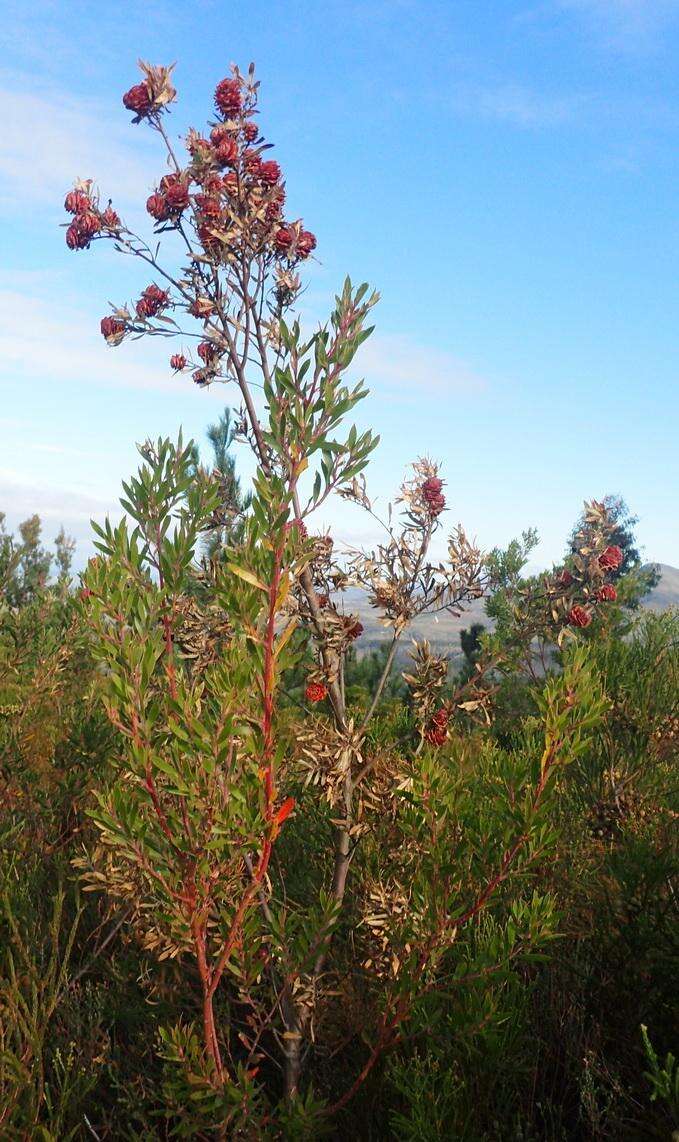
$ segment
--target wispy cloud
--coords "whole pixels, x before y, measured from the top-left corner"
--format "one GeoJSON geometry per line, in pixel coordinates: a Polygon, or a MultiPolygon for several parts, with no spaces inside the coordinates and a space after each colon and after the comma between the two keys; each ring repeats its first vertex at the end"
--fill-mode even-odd
{"type": "Polygon", "coordinates": [[[77,489],[28,481],[22,474],[9,469],[0,468],[0,509],[5,514],[7,531],[15,531],[20,522],[34,514],[38,514],[43,524],[43,531],[47,541],[52,540],[62,526],[77,542],[77,564],[82,564],[92,550],[92,540],[91,519],[103,520],[106,514],[117,520],[122,516],[121,506],[114,501],[98,498],[77,489]]]}
{"type": "Polygon", "coordinates": [[[486,387],[485,381],[469,366],[448,352],[433,347],[421,345],[402,334],[375,334],[364,343],[356,359],[357,364],[370,386],[415,399],[422,392],[436,391],[442,393],[477,392],[486,387]]]}
{"type": "Polygon", "coordinates": [[[123,118],[90,98],[85,102],[57,88],[36,88],[33,77],[3,73],[0,77],[0,105],[3,123],[2,145],[0,149],[0,204],[5,208],[38,204],[59,209],[61,198],[76,177],[94,177],[105,196],[108,191],[117,195],[116,202],[122,209],[145,198],[154,168],[149,140],[140,132],[133,132],[123,118]]]}
{"type": "Polygon", "coordinates": [[[133,353],[126,352],[127,346],[108,350],[99,333],[97,319],[82,310],[82,298],[69,301],[54,281],[50,299],[38,292],[8,289],[0,278],[0,370],[10,384],[21,384],[32,378],[40,378],[55,382],[64,381],[100,384],[176,392],[181,382],[169,374],[166,354],[158,342],[136,343],[133,353]]]}
{"type": "Polygon", "coordinates": [[[556,17],[564,16],[574,18],[596,46],[628,54],[644,53],[657,49],[662,41],[663,33],[675,22],[679,20],[679,0],[545,0],[522,12],[522,18],[551,21],[556,17]]]}
{"type": "Polygon", "coordinates": [[[575,118],[589,104],[589,97],[584,94],[555,95],[532,88],[524,84],[512,82],[462,85],[452,92],[451,101],[453,109],[458,113],[512,124],[525,128],[537,128],[550,127],[566,123],[575,118]]]}

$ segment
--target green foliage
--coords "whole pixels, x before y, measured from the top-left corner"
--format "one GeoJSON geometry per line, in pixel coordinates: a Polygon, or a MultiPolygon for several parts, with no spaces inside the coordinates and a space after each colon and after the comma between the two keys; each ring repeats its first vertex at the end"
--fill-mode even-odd
{"type": "Polygon", "coordinates": [[[646,1025],[641,1024],[641,1032],[646,1059],[650,1069],[644,1075],[651,1085],[651,1101],[661,1100],[665,1102],[672,1117],[673,1127],[679,1126],[679,1068],[675,1056],[668,1050],[663,1064],[659,1059],[651,1043],[646,1025]]]}

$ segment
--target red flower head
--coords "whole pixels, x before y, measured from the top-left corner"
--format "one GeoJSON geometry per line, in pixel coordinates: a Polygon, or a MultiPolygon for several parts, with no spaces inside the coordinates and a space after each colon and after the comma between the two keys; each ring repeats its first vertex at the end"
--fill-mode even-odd
{"type": "Polygon", "coordinates": [[[201,216],[206,219],[214,219],[218,218],[221,212],[221,205],[218,199],[205,194],[199,194],[195,196],[195,203],[201,216]]]}
{"type": "Polygon", "coordinates": [[[281,216],[285,200],[285,192],[282,186],[277,186],[273,192],[271,199],[268,203],[266,209],[266,217],[268,222],[276,222],[281,216]]]}
{"type": "Polygon", "coordinates": [[[184,370],[187,364],[187,358],[182,354],[173,354],[170,359],[170,365],[173,371],[178,372],[184,370]]]}
{"type": "Polygon", "coordinates": [[[162,176],[159,183],[159,189],[161,193],[166,194],[169,188],[181,182],[181,175],[177,172],[172,172],[172,173],[162,176]]]}
{"type": "Polygon", "coordinates": [[[617,570],[620,566],[623,560],[623,552],[619,546],[613,545],[606,548],[599,558],[599,566],[604,570],[617,570]]]}
{"type": "Polygon", "coordinates": [[[218,110],[227,118],[236,115],[240,111],[242,104],[242,98],[239,81],[235,79],[228,78],[221,81],[218,85],[215,91],[215,104],[218,110]]]}
{"type": "Polygon", "coordinates": [[[276,232],[274,236],[274,244],[278,252],[285,255],[289,252],[294,240],[294,234],[290,227],[286,226],[281,226],[276,232]]]}
{"type": "Polygon", "coordinates": [[[217,163],[222,167],[233,166],[237,160],[238,154],[238,148],[236,140],[232,136],[227,136],[221,140],[216,147],[214,152],[217,163]]]}
{"type": "Polygon", "coordinates": [[[183,182],[176,182],[167,188],[165,195],[165,201],[169,210],[174,213],[178,213],[184,210],[189,204],[189,193],[187,185],[183,182]]]}
{"type": "Polygon", "coordinates": [[[136,305],[136,309],[137,315],[141,318],[146,318],[155,316],[160,310],[166,307],[169,301],[169,295],[168,291],[162,290],[156,284],[152,284],[143,291],[140,299],[136,305]]]}
{"type": "Polygon", "coordinates": [[[323,609],[329,606],[329,596],[324,593],[316,593],[316,602],[319,608],[323,609]]]}
{"type": "Polygon", "coordinates": [[[597,600],[603,602],[614,602],[617,598],[617,589],[611,584],[604,584],[598,589],[596,596],[597,600]]]}
{"type": "Polygon", "coordinates": [[[243,157],[245,169],[250,176],[258,177],[261,171],[262,163],[260,155],[256,152],[247,150],[244,153],[243,157]]]}
{"type": "Polygon", "coordinates": [[[156,190],[147,200],[146,207],[147,211],[152,217],[158,221],[166,221],[169,216],[169,208],[165,196],[156,190]]]}
{"type": "Polygon", "coordinates": [[[206,253],[210,256],[215,258],[219,255],[220,245],[219,241],[212,232],[208,223],[205,222],[198,225],[197,230],[199,239],[206,253]]]}
{"type": "Polygon", "coordinates": [[[316,247],[317,243],[315,235],[311,232],[305,230],[301,232],[298,240],[297,247],[298,253],[300,258],[308,258],[316,247]]]}
{"type": "Polygon", "coordinates": [[[237,197],[239,188],[238,178],[235,172],[231,171],[223,178],[223,189],[230,197],[237,197]]]}
{"type": "Polygon", "coordinates": [[[199,343],[197,349],[197,353],[206,364],[211,363],[218,355],[219,351],[216,345],[209,341],[204,341],[199,343]]]}
{"type": "Polygon", "coordinates": [[[74,223],[83,235],[89,239],[101,230],[101,221],[98,215],[90,210],[86,210],[76,216],[74,223]]]}
{"type": "Polygon", "coordinates": [[[257,125],[252,121],[248,121],[243,124],[243,134],[247,142],[254,142],[258,136],[259,132],[257,125]]]}
{"type": "Polygon", "coordinates": [[[432,723],[439,728],[447,727],[450,718],[449,712],[445,707],[441,707],[432,715],[432,723]]]}
{"type": "Polygon", "coordinates": [[[90,239],[86,235],[81,232],[76,219],[66,230],[66,243],[69,249],[73,250],[78,249],[84,249],[88,247],[90,243],[90,239]]]}
{"type": "Polygon", "coordinates": [[[557,581],[559,586],[566,588],[570,587],[573,584],[574,580],[573,576],[568,569],[564,569],[559,576],[557,581]]]}
{"type": "Polygon", "coordinates": [[[209,379],[204,370],[198,369],[193,372],[192,376],[193,382],[202,387],[209,384],[209,379]]]}
{"type": "Polygon", "coordinates": [[[585,628],[589,626],[592,620],[592,615],[586,608],[576,603],[569,612],[567,617],[569,625],[579,628],[585,628]]]}
{"type": "Polygon", "coordinates": [[[424,737],[428,744],[438,747],[442,746],[447,739],[447,728],[443,726],[432,725],[427,728],[424,733],[424,737]]]}
{"type": "Polygon", "coordinates": [[[188,308],[188,312],[193,316],[199,318],[205,318],[209,316],[213,313],[215,307],[213,302],[207,296],[198,296],[191,304],[188,308]]]}
{"type": "Polygon", "coordinates": [[[207,156],[209,149],[209,143],[207,139],[194,131],[190,131],[186,139],[186,147],[190,155],[194,158],[201,158],[207,156]]]}
{"type": "Polygon", "coordinates": [[[115,230],[119,229],[121,224],[120,218],[114,209],[109,204],[101,216],[102,223],[106,229],[115,230]]]}
{"type": "Polygon", "coordinates": [[[107,316],[101,320],[100,325],[101,334],[107,341],[116,342],[122,339],[125,332],[125,323],[121,320],[112,316],[107,316]]]}
{"type": "Polygon", "coordinates": [[[349,639],[354,640],[358,639],[363,634],[364,630],[363,624],[357,619],[353,620],[350,620],[346,626],[346,635],[349,639]]]}
{"type": "Polygon", "coordinates": [[[218,147],[224,140],[233,138],[233,130],[222,123],[220,123],[213,127],[210,133],[210,140],[214,147],[218,147]]]}
{"type": "Polygon", "coordinates": [[[224,181],[220,175],[213,171],[209,171],[203,179],[201,184],[204,193],[211,196],[218,195],[224,191],[224,181]]]}
{"type": "Polygon", "coordinates": [[[143,82],[135,85],[126,92],[123,97],[123,103],[126,109],[133,112],[140,117],[148,115],[152,108],[152,98],[147,84],[143,82]]]}
{"type": "Polygon", "coordinates": [[[91,208],[92,202],[89,196],[83,191],[79,189],[73,189],[65,196],[64,207],[66,211],[72,214],[78,215],[91,208]]]}
{"type": "Polygon", "coordinates": [[[274,160],[270,160],[261,163],[259,169],[259,177],[267,186],[274,186],[279,180],[281,176],[281,169],[278,163],[274,160]]]}
{"type": "Polygon", "coordinates": [[[305,692],[305,696],[308,701],[315,703],[322,701],[326,697],[328,692],[325,684],[320,682],[310,682],[306,687],[305,692]]]}
{"type": "Polygon", "coordinates": [[[437,516],[444,510],[446,501],[441,491],[444,483],[437,477],[430,477],[422,483],[421,492],[424,500],[432,516],[437,516]]]}
{"type": "Polygon", "coordinates": [[[66,242],[69,249],[84,249],[88,247],[93,236],[101,230],[101,222],[99,216],[91,210],[85,210],[81,213],[77,214],[73,221],[66,231],[66,242]]]}

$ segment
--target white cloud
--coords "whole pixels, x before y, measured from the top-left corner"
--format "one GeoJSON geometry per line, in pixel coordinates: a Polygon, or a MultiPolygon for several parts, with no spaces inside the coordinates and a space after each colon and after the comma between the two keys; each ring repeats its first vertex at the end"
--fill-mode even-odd
{"type": "Polygon", "coordinates": [[[415,399],[421,391],[446,393],[473,392],[485,388],[485,382],[471,368],[451,354],[433,347],[420,345],[404,335],[396,334],[374,334],[362,346],[356,359],[357,367],[365,377],[369,387],[384,388],[402,395],[408,395],[415,399]]]}
{"type": "Polygon", "coordinates": [[[634,54],[656,49],[666,28],[679,17],[679,0],[547,0],[523,14],[529,18],[550,19],[557,15],[567,15],[577,18],[586,32],[600,46],[617,51],[634,54]]]}
{"type": "Polygon", "coordinates": [[[586,95],[550,95],[518,83],[501,83],[496,84],[460,86],[452,93],[452,105],[457,112],[497,121],[510,123],[526,128],[550,127],[564,123],[574,118],[588,102],[586,95]]]}
{"type": "MultiPolygon", "coordinates": [[[[104,343],[99,332],[98,321],[80,307],[77,299],[69,300],[60,289],[55,275],[52,292],[53,302],[40,294],[4,288],[0,279],[0,360],[3,374],[16,382],[39,377],[56,382],[63,380],[112,385],[177,392],[181,383],[168,372],[166,343],[135,343],[132,354],[126,345],[111,350],[104,343]]],[[[108,310],[102,303],[102,314],[108,310]]]]}
{"type": "Polygon", "coordinates": [[[0,107],[3,125],[3,136],[0,151],[0,204],[6,208],[38,203],[59,211],[63,195],[77,177],[93,177],[100,188],[104,199],[111,195],[121,209],[145,200],[159,162],[150,137],[126,121],[125,113],[88,97],[86,103],[59,89],[36,86],[34,77],[0,74],[0,107]]]}
{"type": "Polygon", "coordinates": [[[42,521],[44,541],[50,543],[63,525],[65,532],[77,541],[76,563],[79,568],[93,551],[91,519],[102,521],[107,514],[117,521],[122,515],[119,503],[96,497],[77,489],[28,481],[22,474],[9,469],[0,469],[0,511],[6,515],[5,526],[8,531],[15,532],[21,522],[33,514],[39,515],[42,521]]]}

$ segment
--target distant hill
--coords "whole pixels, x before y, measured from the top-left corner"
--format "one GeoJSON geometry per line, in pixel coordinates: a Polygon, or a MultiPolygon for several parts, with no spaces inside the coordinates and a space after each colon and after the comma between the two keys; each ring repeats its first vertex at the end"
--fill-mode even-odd
{"type": "MultiPolygon", "coordinates": [[[[485,612],[483,600],[477,600],[458,617],[444,613],[436,617],[424,617],[415,621],[402,641],[399,658],[407,656],[412,638],[428,640],[438,653],[447,655],[454,659],[461,656],[460,631],[476,623],[490,624],[485,612]]],[[[390,636],[390,628],[383,627],[379,622],[377,612],[367,604],[365,594],[357,589],[349,589],[343,596],[345,610],[358,614],[364,627],[364,633],[357,644],[358,653],[369,651],[390,636]]],[[[655,564],[662,574],[658,584],[642,603],[643,607],[656,612],[662,611],[672,606],[679,606],[679,569],[663,564],[655,564]]]]}
{"type": "Polygon", "coordinates": [[[666,564],[655,564],[654,566],[660,571],[661,577],[659,583],[647,597],[642,604],[645,608],[658,612],[673,606],[679,606],[679,569],[666,564]]]}

